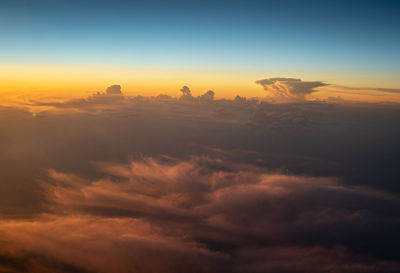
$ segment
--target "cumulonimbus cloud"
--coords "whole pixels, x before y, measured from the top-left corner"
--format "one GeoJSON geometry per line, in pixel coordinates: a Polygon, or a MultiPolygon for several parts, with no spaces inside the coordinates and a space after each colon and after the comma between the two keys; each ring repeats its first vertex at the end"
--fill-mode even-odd
{"type": "Polygon", "coordinates": [[[9,272],[18,272],[12,261],[23,260],[28,272],[69,272],[68,267],[78,272],[257,272],[395,272],[400,269],[400,263],[380,258],[379,249],[398,246],[378,231],[376,221],[383,222],[394,217],[400,208],[400,201],[398,197],[368,189],[344,186],[335,179],[277,174],[256,166],[230,163],[222,160],[198,157],[186,161],[161,162],[150,159],[125,165],[104,163],[98,164],[108,178],[92,180],[75,175],[49,170],[49,179],[42,181],[48,213],[31,220],[0,220],[0,234],[3,242],[0,251],[9,272]],[[360,240],[365,241],[365,248],[352,247],[360,240]],[[369,257],[366,262],[364,255],[369,257]]]}
{"type": "Polygon", "coordinates": [[[280,100],[304,100],[305,96],[312,93],[317,91],[316,89],[317,87],[326,86],[327,84],[321,81],[303,81],[300,79],[294,78],[290,78],[277,77],[273,78],[268,78],[256,81],[256,83],[262,85],[263,87],[268,93],[270,97],[280,100]]]}

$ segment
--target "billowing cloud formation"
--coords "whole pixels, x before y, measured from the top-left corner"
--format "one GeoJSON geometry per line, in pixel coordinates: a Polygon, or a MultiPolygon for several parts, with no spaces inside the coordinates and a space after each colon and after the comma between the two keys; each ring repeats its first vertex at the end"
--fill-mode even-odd
{"type": "Polygon", "coordinates": [[[199,100],[206,101],[212,101],[214,98],[215,93],[211,90],[208,91],[202,95],[198,97],[199,100]]]}
{"type": "Polygon", "coordinates": [[[42,182],[48,202],[47,207],[50,213],[29,221],[19,220],[0,220],[0,234],[4,243],[0,248],[4,267],[10,272],[122,272],[316,272],[399,272],[400,263],[396,262],[398,254],[388,258],[385,251],[399,247],[399,243],[390,237],[400,226],[392,220],[397,218],[400,207],[400,199],[392,195],[367,189],[344,186],[334,179],[280,175],[252,165],[230,163],[216,159],[199,157],[186,161],[160,162],[150,159],[125,165],[103,163],[99,165],[105,173],[107,178],[92,180],[51,170],[48,176],[52,179],[42,182]],[[16,268],[15,261],[23,268],[16,268]]]}
{"type": "Polygon", "coordinates": [[[193,101],[212,101],[214,98],[215,93],[211,90],[208,91],[202,95],[195,98],[191,93],[191,91],[189,87],[184,85],[180,91],[183,94],[180,96],[180,100],[193,101]]]}
{"type": "Polygon", "coordinates": [[[182,100],[193,100],[194,98],[191,93],[191,91],[189,87],[185,86],[183,86],[180,91],[181,93],[182,91],[182,94],[180,98],[182,100]]]}
{"type": "Polygon", "coordinates": [[[256,81],[256,83],[262,85],[264,89],[268,92],[271,97],[278,100],[304,100],[305,95],[310,94],[316,92],[315,88],[328,85],[320,81],[302,81],[301,79],[291,78],[282,78],[276,77],[278,78],[269,78],[261,80],[256,81]]]}

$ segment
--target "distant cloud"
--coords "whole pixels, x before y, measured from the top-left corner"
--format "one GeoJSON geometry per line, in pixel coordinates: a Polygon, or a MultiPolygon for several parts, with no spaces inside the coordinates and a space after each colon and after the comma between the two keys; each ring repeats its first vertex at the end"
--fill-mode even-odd
{"type": "Polygon", "coordinates": [[[199,100],[206,101],[212,101],[214,98],[215,93],[211,90],[208,91],[202,95],[198,97],[199,100]]]}
{"type": "Polygon", "coordinates": [[[182,92],[182,94],[180,98],[182,100],[193,100],[194,98],[191,93],[191,91],[189,87],[187,86],[183,86],[180,91],[182,92]]]}
{"type": "Polygon", "coordinates": [[[335,88],[352,91],[374,91],[378,92],[395,93],[400,93],[400,89],[398,88],[389,88],[371,87],[354,87],[339,85],[332,85],[333,88],[335,88]]]}
{"type": "Polygon", "coordinates": [[[246,97],[242,97],[238,95],[234,98],[233,102],[234,101],[236,103],[245,103],[247,101],[246,97]]]}
{"type": "Polygon", "coordinates": [[[85,99],[75,99],[67,100],[63,102],[50,102],[34,101],[28,105],[35,106],[48,106],[60,109],[66,109],[78,111],[87,111],[91,112],[95,111],[99,111],[103,109],[108,109],[116,107],[127,102],[125,96],[123,96],[120,85],[112,85],[107,88],[104,92],[97,92],[90,96],[85,99]]]}
{"type": "Polygon", "coordinates": [[[214,100],[214,95],[215,95],[214,91],[210,90],[203,94],[203,95],[196,97],[193,96],[189,87],[187,86],[183,86],[180,91],[183,94],[180,96],[180,100],[193,101],[210,101],[214,100]]]}
{"type": "Polygon", "coordinates": [[[109,86],[106,90],[106,94],[109,95],[122,95],[121,86],[119,85],[111,85],[113,86],[109,86]]]}
{"type": "Polygon", "coordinates": [[[175,98],[165,94],[160,94],[158,95],[157,95],[155,99],[157,100],[155,101],[174,101],[177,99],[175,98]]]}
{"type": "Polygon", "coordinates": [[[112,85],[107,88],[106,88],[105,92],[97,92],[97,93],[93,95],[93,97],[102,96],[108,96],[109,99],[112,96],[122,96],[123,94],[121,90],[121,86],[119,85],[112,85]]]}
{"type": "Polygon", "coordinates": [[[285,78],[277,77],[275,78],[269,78],[261,80],[256,81],[256,83],[262,85],[265,90],[269,93],[269,95],[272,99],[283,100],[291,100],[293,101],[304,100],[306,94],[310,94],[317,91],[315,88],[328,85],[321,81],[302,81],[301,79],[291,78],[285,78]]]}

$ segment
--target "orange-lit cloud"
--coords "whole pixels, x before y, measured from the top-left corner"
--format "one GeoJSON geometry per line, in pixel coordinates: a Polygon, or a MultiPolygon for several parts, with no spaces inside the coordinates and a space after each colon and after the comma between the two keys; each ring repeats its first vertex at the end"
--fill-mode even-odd
{"type": "MultiPolygon", "coordinates": [[[[196,157],[188,161],[175,161],[163,163],[150,159],[126,165],[103,163],[98,166],[109,176],[98,180],[92,180],[51,170],[48,177],[41,182],[47,201],[48,213],[29,220],[0,220],[0,233],[4,243],[0,248],[0,255],[9,272],[18,272],[12,261],[19,261],[24,270],[30,272],[194,272],[264,272],[270,270],[277,272],[326,272],[326,268],[340,272],[393,272],[400,268],[400,263],[371,258],[367,264],[362,258],[363,252],[353,253],[351,236],[361,236],[353,232],[371,221],[372,214],[386,211],[387,218],[392,216],[388,207],[400,205],[398,198],[391,195],[366,189],[341,185],[335,179],[299,176],[289,176],[269,172],[262,168],[244,164],[236,164],[216,159],[196,157]],[[331,246],[332,237],[335,243],[347,245],[348,249],[331,246]],[[373,206],[378,200],[381,205],[373,206]]],[[[368,232],[360,235],[371,244],[366,253],[379,245],[379,241],[368,237],[368,232]]]]}

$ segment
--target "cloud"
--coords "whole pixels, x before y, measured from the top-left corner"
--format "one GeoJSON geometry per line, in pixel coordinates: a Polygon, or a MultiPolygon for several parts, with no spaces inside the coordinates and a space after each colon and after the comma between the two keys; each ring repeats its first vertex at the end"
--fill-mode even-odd
{"type": "Polygon", "coordinates": [[[110,98],[116,97],[124,95],[123,94],[121,90],[121,86],[119,85],[112,85],[107,88],[106,88],[105,92],[98,92],[91,97],[94,98],[101,98],[99,97],[107,98],[112,99],[110,98]]]}
{"type": "Polygon", "coordinates": [[[214,100],[214,97],[215,93],[211,90],[208,91],[202,95],[198,97],[198,100],[205,101],[210,101],[214,100]]]}
{"type": "MultiPolygon", "coordinates": [[[[218,269],[216,261],[219,255],[206,250],[197,245],[190,242],[185,242],[185,237],[163,235],[162,227],[154,227],[139,219],[127,218],[119,218],[95,217],[87,215],[72,215],[66,216],[44,215],[32,221],[0,221],[0,231],[7,241],[6,246],[2,245],[0,249],[8,251],[8,260],[13,260],[24,266],[27,272],[122,272],[182,272],[186,269],[192,268],[199,272],[208,272],[207,267],[213,266],[218,269]]],[[[10,264],[7,272],[18,272],[10,264]]]]}
{"type": "Polygon", "coordinates": [[[238,95],[234,98],[233,102],[234,100],[234,102],[239,104],[243,103],[246,103],[247,100],[246,97],[242,97],[238,95]]]}
{"type": "Polygon", "coordinates": [[[113,86],[109,86],[106,90],[106,94],[109,95],[122,95],[121,88],[121,86],[119,85],[111,85],[113,86]]]}
{"type": "Polygon", "coordinates": [[[180,100],[189,101],[201,101],[205,102],[214,100],[214,95],[215,95],[214,91],[210,90],[205,93],[202,95],[195,98],[191,93],[191,91],[189,87],[184,85],[180,91],[183,94],[180,96],[180,100]]]}
{"type": "Polygon", "coordinates": [[[34,107],[48,106],[57,109],[78,111],[83,112],[83,111],[92,112],[97,112],[106,109],[121,107],[122,105],[127,103],[126,97],[122,93],[120,85],[112,85],[107,88],[105,92],[97,92],[90,96],[85,99],[73,99],[60,102],[49,102],[33,101],[27,105],[34,107]]]}
{"type": "Polygon", "coordinates": [[[181,93],[182,91],[182,94],[180,98],[182,100],[193,100],[194,98],[191,93],[191,91],[189,87],[185,86],[183,86],[180,91],[181,93]]]}
{"type": "Polygon", "coordinates": [[[399,242],[393,239],[400,227],[396,220],[400,206],[400,200],[397,196],[366,188],[345,186],[333,178],[286,175],[279,174],[254,165],[231,163],[224,160],[205,157],[195,157],[187,161],[169,159],[163,162],[152,159],[134,161],[127,165],[104,163],[98,165],[105,174],[102,178],[94,180],[71,174],[50,170],[47,178],[41,181],[47,201],[47,213],[30,220],[0,220],[0,234],[3,242],[0,253],[7,254],[10,268],[13,260],[25,260],[26,266],[40,272],[45,269],[51,272],[53,267],[62,272],[69,272],[64,268],[73,268],[82,272],[256,272],[397,272],[400,268],[398,252],[399,242]]]}
{"type": "Polygon", "coordinates": [[[262,85],[272,99],[275,99],[280,101],[284,100],[289,101],[304,100],[306,95],[310,94],[317,91],[315,88],[328,85],[326,83],[319,81],[302,81],[301,79],[291,78],[282,78],[278,77],[276,78],[269,78],[261,80],[256,81],[256,83],[262,85]]]}
{"type": "MultiPolygon", "coordinates": [[[[344,90],[353,91],[374,91],[378,92],[395,93],[400,93],[400,89],[398,88],[389,88],[371,87],[354,87],[339,85],[332,85],[333,88],[344,89],[344,90]]],[[[361,92],[360,94],[362,94],[361,92]]]]}

